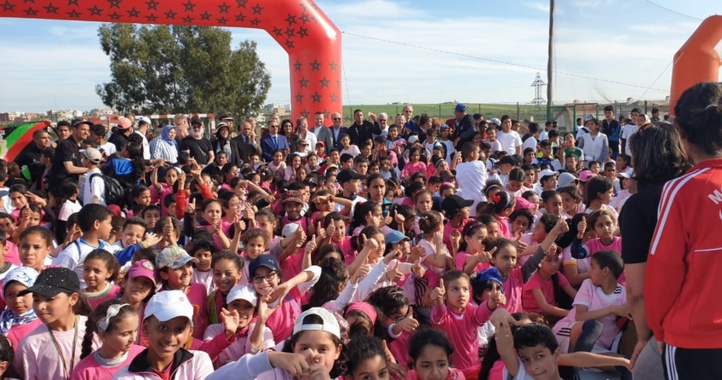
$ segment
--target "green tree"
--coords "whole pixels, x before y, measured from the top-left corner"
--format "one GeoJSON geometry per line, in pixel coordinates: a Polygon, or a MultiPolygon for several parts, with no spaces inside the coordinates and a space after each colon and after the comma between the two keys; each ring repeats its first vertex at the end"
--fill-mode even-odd
{"type": "Polygon", "coordinates": [[[230,111],[238,115],[245,115],[260,108],[265,101],[270,84],[270,75],[257,55],[255,42],[244,40],[237,49],[231,49],[231,32],[218,28],[187,26],[138,26],[131,24],[103,24],[98,31],[101,47],[110,58],[111,81],[96,86],[96,91],[106,105],[123,112],[138,111],[145,113],[210,112],[216,114],[230,111]]]}

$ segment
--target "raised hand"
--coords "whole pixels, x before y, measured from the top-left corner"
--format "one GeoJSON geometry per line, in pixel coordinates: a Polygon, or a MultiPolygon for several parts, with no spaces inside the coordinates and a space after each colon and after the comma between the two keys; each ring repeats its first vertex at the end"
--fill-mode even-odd
{"type": "Polygon", "coordinates": [[[354,284],[358,284],[362,278],[364,278],[370,271],[370,267],[367,265],[361,265],[355,272],[352,277],[350,281],[354,284]]]}
{"type": "Polygon", "coordinates": [[[397,327],[404,331],[411,333],[415,331],[419,327],[419,323],[413,316],[413,309],[409,305],[408,310],[406,317],[399,321],[395,323],[396,327],[397,327]]]}
{"type": "Polygon", "coordinates": [[[554,231],[557,235],[561,235],[569,231],[569,226],[565,219],[560,217],[557,223],[552,230],[553,233],[554,231]]]}
{"type": "Polygon", "coordinates": [[[421,261],[422,260],[418,259],[414,261],[414,264],[412,268],[412,272],[416,277],[417,278],[421,278],[425,276],[426,270],[421,264],[421,261]]]}
{"type": "Polygon", "coordinates": [[[582,239],[586,231],[587,225],[586,220],[586,216],[582,216],[581,220],[580,221],[577,226],[578,233],[577,234],[578,239],[582,239]]]}
{"type": "Polygon", "coordinates": [[[304,251],[305,254],[308,255],[312,254],[316,249],[317,248],[316,241],[316,236],[315,233],[312,237],[306,244],[304,251]]]}
{"type": "Polygon", "coordinates": [[[435,288],[434,289],[431,294],[431,300],[433,301],[435,306],[440,307],[444,305],[445,293],[445,289],[444,280],[440,278],[439,286],[435,288]]]}
{"type": "Polygon", "coordinates": [[[152,232],[148,232],[148,234],[147,232],[144,240],[143,240],[141,245],[145,248],[149,248],[154,246],[160,242],[162,241],[162,237],[152,232]]]}
{"type": "Polygon", "coordinates": [[[240,317],[237,310],[229,311],[223,307],[220,314],[220,319],[224,326],[224,330],[227,336],[229,337],[235,334],[240,322],[240,317]]]}
{"type": "Polygon", "coordinates": [[[326,227],[325,232],[326,236],[330,238],[332,238],[336,230],[335,226],[333,222],[330,222],[328,226],[326,227]]]}
{"type": "Polygon", "coordinates": [[[185,213],[188,214],[195,214],[196,208],[196,198],[193,198],[192,201],[187,204],[185,209],[185,213]]]}
{"type": "Polygon", "coordinates": [[[285,353],[283,352],[269,351],[268,356],[268,360],[272,367],[281,369],[287,372],[292,377],[297,377],[307,372],[310,367],[305,357],[301,354],[285,353]]]}
{"type": "Polygon", "coordinates": [[[387,280],[394,282],[396,282],[401,281],[404,277],[404,276],[399,270],[399,266],[398,261],[396,261],[397,265],[395,265],[393,269],[391,269],[386,272],[386,276],[387,280]]]}

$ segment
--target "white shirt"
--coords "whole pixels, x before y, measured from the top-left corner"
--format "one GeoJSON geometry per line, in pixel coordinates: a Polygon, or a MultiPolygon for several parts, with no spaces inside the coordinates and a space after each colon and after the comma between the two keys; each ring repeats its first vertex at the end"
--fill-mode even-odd
{"type": "Polygon", "coordinates": [[[625,145],[625,149],[624,153],[630,156],[631,158],[632,154],[630,147],[629,140],[629,139],[633,134],[637,132],[638,128],[639,127],[633,124],[627,124],[624,128],[622,134],[622,139],[626,140],[625,145]]]}
{"type": "Polygon", "coordinates": [[[106,143],[98,147],[99,151],[100,149],[103,154],[104,152],[105,157],[109,157],[111,155],[116,153],[117,151],[115,144],[108,142],[106,142],[106,143]]]}
{"type": "Polygon", "coordinates": [[[143,154],[144,160],[149,160],[151,159],[149,143],[144,133],[140,131],[137,130],[133,132],[143,137],[142,138],[143,150],[143,154]]]}
{"type": "MultiPolygon", "coordinates": [[[[315,148],[317,143],[317,138],[315,134],[310,131],[306,131],[306,135],[304,139],[302,139],[308,143],[306,147],[305,152],[307,153],[312,151],[313,149],[315,152],[315,148]]],[[[300,138],[300,133],[299,135],[299,140],[300,138]]]]}
{"type": "Polygon", "coordinates": [[[94,203],[105,204],[105,186],[100,169],[96,168],[91,170],[86,173],[85,178],[83,189],[83,200],[84,204],[94,203]],[[96,173],[100,175],[94,177],[92,182],[89,180],[91,175],[96,173]],[[94,197],[96,197],[98,201],[93,202],[94,197]]]}
{"type": "Polygon", "coordinates": [[[85,283],[83,277],[83,268],[84,260],[90,252],[96,249],[102,249],[107,251],[112,254],[114,251],[107,243],[101,240],[99,242],[99,247],[95,247],[90,245],[81,237],[74,242],[68,245],[53,261],[53,265],[61,266],[74,271],[77,274],[81,284],[81,288],[85,288],[85,283]]]}
{"type": "Polygon", "coordinates": [[[517,155],[517,147],[522,147],[522,141],[520,135],[516,131],[510,130],[509,134],[502,131],[497,132],[497,140],[501,143],[502,147],[508,154],[513,155],[517,155]]]}
{"type": "Polygon", "coordinates": [[[537,145],[538,143],[535,137],[531,136],[525,140],[523,143],[522,148],[522,153],[528,148],[532,148],[536,154],[537,150],[537,145]]]}
{"type": "Polygon", "coordinates": [[[548,133],[545,129],[541,131],[539,137],[539,142],[546,140],[548,140],[548,133]]]}
{"type": "Polygon", "coordinates": [[[475,217],[476,211],[476,207],[479,202],[484,201],[483,192],[488,176],[485,164],[481,161],[459,163],[456,167],[456,176],[459,188],[458,195],[467,200],[474,200],[474,204],[470,208],[470,215],[475,217]]]}
{"type": "Polygon", "coordinates": [[[58,214],[57,219],[61,221],[66,221],[71,215],[80,211],[82,207],[79,201],[75,201],[67,199],[60,209],[58,214]]]}

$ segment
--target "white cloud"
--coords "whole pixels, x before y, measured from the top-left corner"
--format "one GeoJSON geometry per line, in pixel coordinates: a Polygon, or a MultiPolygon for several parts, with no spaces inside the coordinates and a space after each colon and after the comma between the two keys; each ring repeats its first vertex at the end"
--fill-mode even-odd
{"type": "Polygon", "coordinates": [[[530,1],[528,2],[524,2],[522,5],[525,7],[542,12],[548,14],[550,9],[549,4],[548,2],[530,1]]]}

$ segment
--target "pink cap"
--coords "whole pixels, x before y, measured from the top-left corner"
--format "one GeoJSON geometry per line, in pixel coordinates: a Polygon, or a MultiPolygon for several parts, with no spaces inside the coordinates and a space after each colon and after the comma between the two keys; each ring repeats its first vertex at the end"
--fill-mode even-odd
{"type": "Polygon", "coordinates": [[[156,282],[154,274],[154,266],[150,261],[146,260],[139,260],[132,265],[128,272],[129,279],[130,278],[145,277],[149,279],[156,285],[156,282]]]}
{"type": "Polygon", "coordinates": [[[129,128],[133,125],[132,124],[131,120],[125,117],[120,117],[118,120],[117,124],[119,129],[124,130],[129,128]]]}
{"type": "Polygon", "coordinates": [[[119,206],[114,204],[109,204],[111,205],[107,205],[108,208],[114,216],[122,216],[122,211],[119,206]]]}
{"type": "Polygon", "coordinates": [[[595,174],[591,171],[587,169],[583,170],[582,170],[579,175],[579,181],[583,182],[587,182],[588,181],[592,178],[595,177],[595,174]]]}
{"type": "Polygon", "coordinates": [[[358,302],[350,305],[346,311],[346,315],[353,310],[357,310],[362,312],[368,316],[372,323],[375,323],[377,318],[377,312],[373,306],[368,303],[364,302],[358,302]]]}
{"type": "Polygon", "coordinates": [[[519,209],[524,209],[528,210],[531,208],[531,204],[529,201],[522,197],[517,197],[514,211],[521,210],[519,209]]]}

